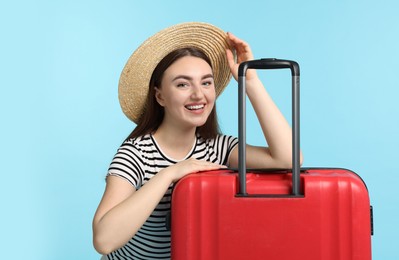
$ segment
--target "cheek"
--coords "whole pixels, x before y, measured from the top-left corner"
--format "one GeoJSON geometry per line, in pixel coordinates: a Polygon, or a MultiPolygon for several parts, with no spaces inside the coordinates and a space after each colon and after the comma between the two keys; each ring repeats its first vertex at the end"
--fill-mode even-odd
{"type": "Polygon", "coordinates": [[[174,104],[178,104],[179,100],[179,95],[178,95],[175,93],[171,93],[170,91],[164,90],[163,94],[162,92],[162,96],[163,106],[165,107],[174,106],[174,104]]]}
{"type": "Polygon", "coordinates": [[[208,102],[214,104],[216,99],[216,94],[214,89],[210,91],[209,92],[207,96],[208,102]]]}

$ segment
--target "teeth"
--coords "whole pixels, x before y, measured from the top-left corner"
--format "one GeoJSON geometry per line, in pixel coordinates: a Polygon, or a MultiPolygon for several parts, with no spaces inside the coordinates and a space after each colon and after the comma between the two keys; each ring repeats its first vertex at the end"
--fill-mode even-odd
{"type": "Polygon", "coordinates": [[[198,105],[186,106],[187,109],[191,110],[195,110],[202,109],[204,107],[203,103],[202,105],[198,105]]]}

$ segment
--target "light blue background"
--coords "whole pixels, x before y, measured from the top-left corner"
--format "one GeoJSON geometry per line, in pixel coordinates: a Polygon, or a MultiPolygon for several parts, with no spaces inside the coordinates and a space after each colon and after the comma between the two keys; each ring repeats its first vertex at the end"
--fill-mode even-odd
{"type": "MultiPolygon", "coordinates": [[[[350,168],[361,175],[367,184],[374,209],[375,233],[372,239],[374,259],[399,259],[398,240],[399,199],[398,134],[399,123],[397,101],[399,94],[398,78],[399,40],[398,1],[369,1],[363,0],[341,1],[207,1],[93,1],[72,0],[68,1],[4,1],[0,6],[1,116],[1,189],[0,242],[2,259],[99,259],[91,244],[91,221],[102,194],[105,183],[103,179],[109,163],[117,148],[134,126],[121,112],[117,97],[117,86],[120,73],[128,57],[141,42],[164,27],[187,21],[206,21],[232,32],[250,43],[257,58],[272,57],[297,60],[301,67],[301,114],[302,118],[301,139],[305,159],[304,166],[325,166],[350,168]]],[[[260,73],[267,88],[286,116],[290,116],[290,75],[287,70],[260,73]]],[[[236,112],[236,83],[232,82],[217,102],[223,131],[236,135],[236,112]]],[[[248,111],[249,143],[256,144],[263,143],[253,112],[248,111]]]]}

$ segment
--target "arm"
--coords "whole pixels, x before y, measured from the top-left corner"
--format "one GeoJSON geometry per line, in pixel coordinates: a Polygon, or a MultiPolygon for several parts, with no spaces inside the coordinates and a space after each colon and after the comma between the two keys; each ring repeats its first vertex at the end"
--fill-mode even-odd
{"type": "Polygon", "coordinates": [[[189,173],[207,170],[219,169],[224,166],[208,162],[193,159],[189,159],[164,169],[159,172],[137,191],[131,184],[121,178],[113,176],[108,176],[106,188],[102,199],[93,220],[93,240],[94,246],[99,253],[104,254],[108,254],[126,244],[140,228],[151,214],[164,195],[170,185],[189,173]]]}
{"type": "MultiPolygon", "coordinates": [[[[263,147],[247,146],[247,163],[248,167],[259,168],[292,168],[292,132],[288,123],[278,108],[273,101],[258,77],[255,70],[247,70],[246,83],[247,87],[246,89],[248,97],[253,107],[258,119],[267,143],[270,147],[263,147]]],[[[253,59],[253,55],[249,45],[242,40],[228,32],[228,39],[231,46],[236,50],[237,58],[237,62],[235,62],[231,50],[227,50],[226,53],[231,71],[236,81],[238,77],[238,67],[241,62],[253,59]]],[[[238,166],[238,147],[232,153],[230,160],[230,166],[238,166]]],[[[302,153],[301,155],[301,164],[302,162],[302,153]]]]}

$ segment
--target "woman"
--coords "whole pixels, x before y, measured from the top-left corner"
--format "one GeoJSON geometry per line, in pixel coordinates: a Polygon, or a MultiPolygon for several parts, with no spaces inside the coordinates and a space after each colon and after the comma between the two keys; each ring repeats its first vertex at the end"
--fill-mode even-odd
{"type": "MultiPolygon", "coordinates": [[[[170,259],[170,233],[165,226],[165,217],[170,209],[170,198],[172,185],[187,174],[227,167],[237,167],[238,161],[237,138],[223,135],[219,132],[216,115],[215,102],[216,98],[228,83],[232,73],[236,80],[239,62],[253,59],[252,53],[248,44],[230,33],[226,34],[218,28],[204,23],[184,23],[164,30],[155,35],[142,44],[130,58],[122,73],[119,88],[119,96],[123,112],[138,125],[119,149],[110,166],[107,178],[106,189],[93,221],[93,236],[95,249],[109,259],[170,259]],[[158,48],[160,43],[169,47],[158,48]]],[[[288,124],[265,90],[255,71],[249,70],[247,74],[247,94],[256,112],[269,147],[261,147],[247,146],[247,166],[255,168],[291,168],[291,130],[288,124]]]]}

